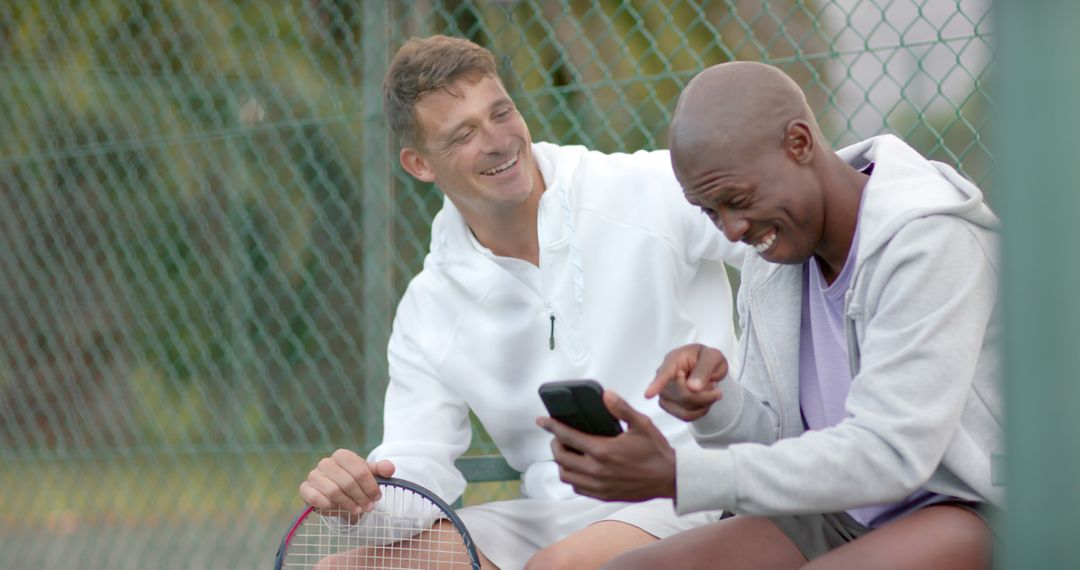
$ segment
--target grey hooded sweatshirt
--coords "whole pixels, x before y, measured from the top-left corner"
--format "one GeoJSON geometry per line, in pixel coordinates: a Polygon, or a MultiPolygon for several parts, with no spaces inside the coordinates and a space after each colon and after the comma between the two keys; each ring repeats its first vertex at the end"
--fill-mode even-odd
{"type": "Polygon", "coordinates": [[[948,166],[927,160],[893,135],[873,138],[837,151],[856,170],[875,163],[859,213],[860,234],[855,269],[845,302],[845,325],[853,382],[845,405],[847,417],[834,427],[806,432],[799,409],[799,337],[803,283],[802,266],[770,264],[749,250],[743,265],[738,311],[743,333],[736,356],[742,367],[719,384],[725,396],[691,427],[702,448],[677,448],[677,512],[685,513],[709,509],[726,509],[740,514],[771,515],[832,512],[898,501],[920,488],[966,500],[1001,504],[1002,489],[991,484],[991,456],[1003,452],[1003,409],[1000,383],[997,234],[998,222],[977,188],[948,166]]]}

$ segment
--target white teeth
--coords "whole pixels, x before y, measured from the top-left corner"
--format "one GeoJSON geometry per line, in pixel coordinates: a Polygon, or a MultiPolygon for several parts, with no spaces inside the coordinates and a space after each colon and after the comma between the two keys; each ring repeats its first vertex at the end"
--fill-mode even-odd
{"type": "Polygon", "coordinates": [[[482,171],[481,174],[486,175],[494,175],[504,171],[510,168],[516,164],[518,160],[516,156],[506,162],[491,169],[486,171],[482,171]]]}
{"type": "Polygon", "coordinates": [[[762,241],[754,245],[753,248],[757,254],[762,254],[772,246],[775,241],[777,235],[775,231],[769,233],[762,241]]]}

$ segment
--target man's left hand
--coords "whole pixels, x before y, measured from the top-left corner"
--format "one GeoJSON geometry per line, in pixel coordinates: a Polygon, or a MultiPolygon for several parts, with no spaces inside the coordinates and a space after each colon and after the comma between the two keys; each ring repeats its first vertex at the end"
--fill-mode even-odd
{"type": "Polygon", "coordinates": [[[636,502],[662,497],[675,498],[675,452],[666,439],[647,416],[635,410],[613,391],[605,390],[603,395],[604,403],[614,416],[627,423],[627,431],[614,437],[598,436],[586,434],[547,417],[537,418],[537,424],[555,436],[551,444],[554,459],[560,467],[560,479],[572,486],[577,493],[603,500],[632,501],[636,502]]]}

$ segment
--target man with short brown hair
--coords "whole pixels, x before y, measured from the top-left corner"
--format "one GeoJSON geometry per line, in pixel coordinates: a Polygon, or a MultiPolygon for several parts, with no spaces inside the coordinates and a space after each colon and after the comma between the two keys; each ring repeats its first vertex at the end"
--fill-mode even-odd
{"type": "MultiPolygon", "coordinates": [[[[727,242],[712,229],[707,219],[681,199],[666,151],[606,154],[579,147],[531,142],[529,130],[497,75],[490,52],[466,40],[438,36],[406,43],[394,58],[384,84],[386,113],[402,144],[399,159],[404,170],[421,181],[434,183],[447,197],[432,226],[431,251],[399,304],[389,345],[390,381],[386,398],[383,443],[366,457],[341,449],[319,463],[299,489],[310,505],[325,509],[337,504],[359,513],[372,508],[378,491],[373,476],[396,476],[416,481],[453,502],[466,485],[453,463],[470,445],[469,410],[476,414],[509,464],[522,473],[521,498],[460,509],[487,567],[592,569],[621,553],[716,518],[706,513],[677,517],[669,499],[633,504],[608,503],[580,496],[559,480],[548,437],[532,420],[544,411],[536,390],[544,381],[592,377],[619,391],[640,393],[651,377],[655,364],[672,346],[699,341],[731,348],[734,342],[730,287],[722,262],[741,261],[743,249],[727,242]]],[[[643,398],[635,401],[673,442],[693,444],[685,425],[643,398]]]]}
{"type": "Polygon", "coordinates": [[[383,83],[384,99],[384,110],[389,126],[403,148],[422,148],[423,133],[416,115],[416,104],[424,95],[437,90],[451,88],[458,79],[469,76],[498,76],[497,65],[493,54],[488,50],[470,41],[436,34],[423,40],[410,40],[400,48],[390,65],[383,83]]]}

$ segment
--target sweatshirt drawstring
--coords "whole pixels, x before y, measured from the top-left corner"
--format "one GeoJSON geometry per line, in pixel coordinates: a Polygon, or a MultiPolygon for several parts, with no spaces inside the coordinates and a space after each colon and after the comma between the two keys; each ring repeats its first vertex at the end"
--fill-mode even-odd
{"type": "Polygon", "coordinates": [[[555,314],[551,312],[550,317],[550,324],[549,349],[554,351],[555,345],[555,339],[554,335],[555,323],[555,314]]]}

